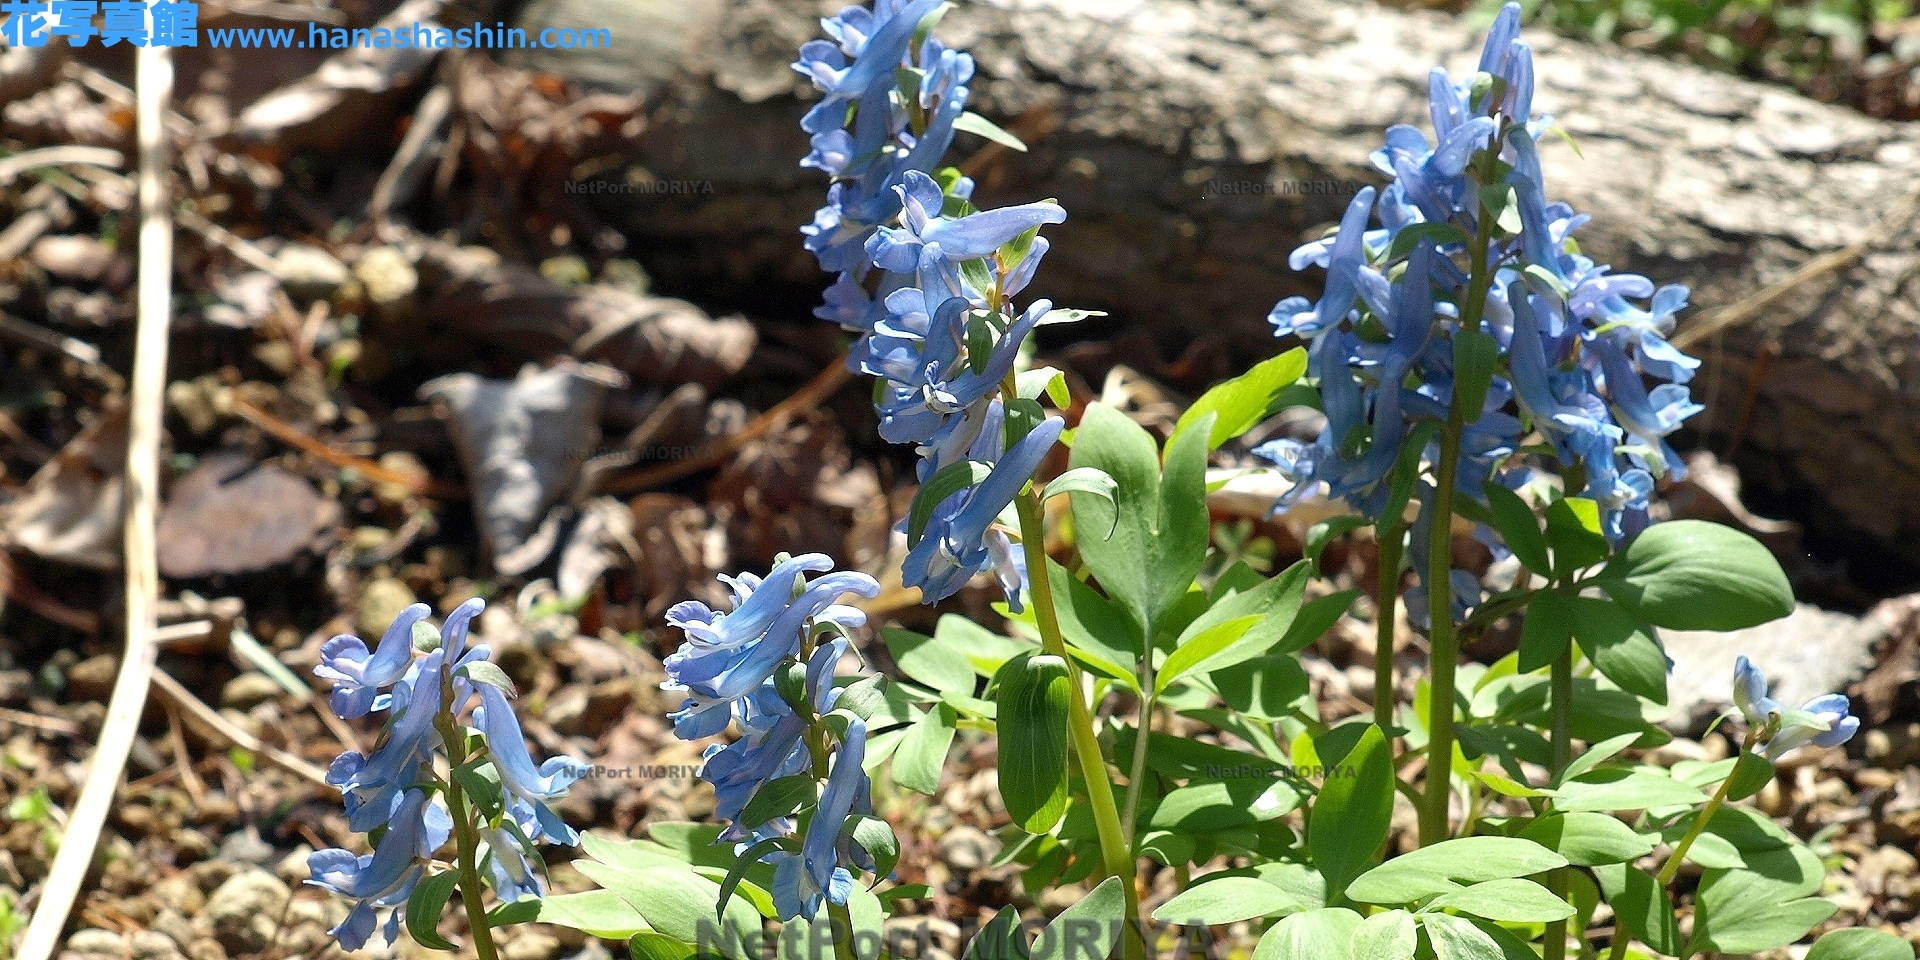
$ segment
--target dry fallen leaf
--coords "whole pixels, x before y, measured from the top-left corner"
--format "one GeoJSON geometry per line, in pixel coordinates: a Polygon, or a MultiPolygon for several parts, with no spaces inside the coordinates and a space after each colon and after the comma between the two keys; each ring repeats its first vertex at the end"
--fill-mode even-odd
{"type": "Polygon", "coordinates": [[[208,456],[174,485],[160,514],[158,532],[160,569],[166,577],[192,578],[263,570],[289,560],[322,541],[339,519],[338,504],[321,497],[307,481],[269,464],[255,466],[245,455],[225,453],[208,456]]]}
{"type": "Polygon", "coordinates": [[[70,441],[58,456],[35,473],[24,495],[8,507],[0,529],[9,543],[44,558],[100,570],[117,570],[121,563],[120,546],[123,472],[125,459],[127,417],[124,407],[109,412],[70,441]]]}

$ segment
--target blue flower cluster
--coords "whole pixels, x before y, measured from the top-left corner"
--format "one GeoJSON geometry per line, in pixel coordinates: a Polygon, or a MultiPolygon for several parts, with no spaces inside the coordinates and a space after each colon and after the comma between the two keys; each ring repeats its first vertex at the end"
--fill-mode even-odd
{"type": "Polygon", "coordinates": [[[777,866],[773,896],[782,919],[815,917],[825,898],[844,906],[854,886],[852,868],[871,869],[873,860],[844,834],[849,816],[870,813],[870,782],[862,766],[867,735],[864,720],[848,715],[843,733],[824,720],[842,694],[834,684],[834,667],[848,649],[848,632],[866,624],[862,610],[835,602],[847,594],[876,597],[880,587],[873,578],[858,572],[832,572],[832,560],[819,553],[782,559],[764,579],[748,573],[720,578],[732,589],[732,612],[718,613],[700,601],[685,601],[668,610],[667,621],[685,632],[687,642],[663,662],[668,678],[662,689],[686,696],[682,708],[671,715],[677,735],[688,740],[717,735],[736,720],[743,735],[729,744],[714,744],[705,751],[703,776],[715,786],[717,814],[730,823],[718,840],[737,844],[739,851],[768,840],[777,841],[765,857],[777,866]],[[785,840],[797,829],[794,817],[780,816],[755,824],[742,820],[757,790],[772,780],[805,773],[827,781],[797,852],[785,840]],[[782,693],[780,679],[789,668],[800,671],[801,688],[790,697],[782,693]],[[839,748],[827,771],[824,745],[828,736],[839,738],[839,748]],[[808,583],[805,573],[823,574],[808,583]]]}
{"type": "MultiPolygon", "coordinates": [[[[1576,252],[1570,235],[1589,218],[1545,197],[1537,140],[1552,129],[1552,118],[1532,116],[1533,60],[1528,44],[1519,38],[1520,5],[1509,2],[1491,27],[1474,77],[1458,83],[1437,67],[1428,80],[1434,140],[1410,125],[1392,127],[1371,160],[1392,182],[1358,191],[1333,236],[1295,249],[1289,262],[1296,271],[1315,264],[1328,271],[1323,295],[1316,303],[1296,296],[1278,303],[1270,317],[1279,336],[1295,335],[1309,342],[1310,373],[1318,379],[1328,424],[1315,443],[1278,440],[1255,450],[1296,482],[1280,507],[1321,485],[1375,520],[1389,502],[1389,476],[1417,425],[1445,421],[1454,395],[1454,338],[1468,320],[1496,341],[1503,362],[1480,410],[1466,411],[1458,489],[1478,502],[1489,479],[1517,488],[1531,474],[1509,460],[1524,449],[1551,449],[1560,469],[1584,471],[1584,495],[1600,504],[1604,531],[1616,541],[1641,529],[1656,478],[1685,470],[1665,439],[1702,406],[1691,402],[1686,385],[1698,364],[1665,340],[1689,294],[1684,286],[1655,287],[1645,276],[1615,274],[1576,252]],[[1486,250],[1479,272],[1491,274],[1482,305],[1472,304],[1472,256],[1486,250]]],[[[1478,602],[1478,585],[1460,584],[1464,602],[1478,602]]]]}
{"type": "MultiPolygon", "coordinates": [[[[310,882],[356,902],[345,920],[330,932],[345,950],[359,950],[376,930],[376,908],[397,908],[406,902],[435,852],[447,842],[454,825],[433,772],[433,759],[443,751],[442,723],[456,724],[474,698],[473,723],[485,736],[486,755],[499,774],[504,800],[501,816],[479,825],[488,846],[487,874],[498,897],[507,901],[541,892],[532,852],[516,837],[575,844],[579,835],[547,806],[588,768],[571,758],[552,758],[536,770],[513,710],[504,693],[490,682],[473,679],[471,668],[488,660],[487,645],[466,646],[471,621],[484,609],[484,601],[472,598],[452,611],[437,634],[424,621],[431,611],[425,604],[412,604],[395,619],[372,652],[360,637],[344,633],[325,642],[315,674],[333,683],[330,706],[345,720],[385,711],[388,718],[372,755],[349,750],[332,763],[326,780],[342,791],[350,828],[367,834],[384,827],[372,854],[356,855],[346,849],[326,848],[309,856],[310,882]]],[[[400,910],[391,911],[381,931],[389,944],[397,938],[400,910]]]]}
{"type": "Polygon", "coordinates": [[[1809,701],[1797,711],[1789,711],[1767,695],[1767,681],[1763,672],[1743,655],[1737,658],[1733,687],[1734,703],[1752,729],[1760,732],[1764,739],[1758,746],[1770,760],[1779,760],[1790,752],[1803,746],[1833,747],[1847,742],[1859,730],[1860,720],[1850,715],[1850,702],[1843,694],[1827,694],[1809,701]]]}
{"type": "Polygon", "coordinates": [[[953,595],[976,573],[992,566],[1016,611],[1026,572],[1009,539],[993,522],[1030,479],[1065,424],[1049,420],[1021,436],[1008,436],[999,390],[1014,368],[1023,341],[1055,311],[1045,299],[1015,313],[1010,300],[1025,288],[1049,246],[1037,228],[1065,220],[1065,211],[1051,201],[980,211],[971,205],[973,182],[950,168],[932,176],[965,113],[974,60],[926,35],[939,0],[875,0],[873,8],[850,7],[821,23],[834,39],[806,43],[793,69],[813,79],[825,96],[802,120],[815,149],[802,163],[833,175],[827,204],[802,231],[823,269],[839,274],[816,314],[859,335],[848,362],[858,371],[882,380],[876,394],[881,436],[889,442],[918,444],[922,485],[949,468],[991,467],[990,477],[949,494],[936,508],[905,564],[904,581],[931,603],[953,595]]]}

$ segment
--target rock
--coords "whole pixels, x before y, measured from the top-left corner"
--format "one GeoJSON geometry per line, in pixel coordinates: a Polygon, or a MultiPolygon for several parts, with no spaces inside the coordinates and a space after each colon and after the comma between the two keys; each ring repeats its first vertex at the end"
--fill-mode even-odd
{"type": "Polygon", "coordinates": [[[285,692],[279,683],[262,673],[249,672],[238,675],[223,686],[220,700],[221,706],[244,711],[276,698],[285,692]]]}
{"type": "Polygon", "coordinates": [[[183,914],[170,907],[161,910],[150,924],[150,929],[166,936],[173,941],[177,949],[181,951],[187,950],[193,941],[193,933],[191,924],[183,914]]]}
{"type": "Polygon", "coordinates": [[[1853,679],[1871,663],[1871,651],[1885,633],[1878,623],[1801,604],[1788,617],[1745,630],[1727,632],[1661,631],[1661,638],[1674,665],[1668,684],[1671,718],[1666,724],[1677,731],[1698,732],[1730,703],[1731,680],[1736,656],[1747,655],[1772,681],[1771,697],[1793,708],[1819,695],[1846,690],[1853,679]]]}
{"type": "Polygon", "coordinates": [[[104,702],[110,695],[118,673],[118,662],[115,656],[108,654],[100,654],[77,663],[67,671],[65,696],[68,701],[92,700],[104,702]]]}
{"type": "Polygon", "coordinates": [[[417,290],[419,283],[418,273],[405,255],[395,248],[384,246],[368,250],[354,264],[352,272],[365,291],[368,299],[379,308],[391,309],[401,305],[417,290]]]}
{"type": "Polygon", "coordinates": [[[1874,766],[1889,769],[1899,769],[1920,763],[1920,723],[1890,724],[1865,731],[1863,744],[1865,759],[1874,766]]]}
{"type": "Polygon", "coordinates": [[[131,946],[133,960],[178,960],[182,955],[180,947],[169,935],[150,929],[135,932],[132,937],[131,946]]]}
{"type": "Polygon", "coordinates": [[[308,859],[314,851],[310,845],[303,843],[279,861],[274,869],[276,875],[291,887],[297,887],[311,877],[311,871],[308,865],[308,859]]]}
{"type": "Polygon", "coordinates": [[[288,244],[275,256],[273,269],[287,293],[296,299],[317,300],[330,297],[351,279],[350,271],[341,261],[326,251],[302,244],[288,244]]]}
{"type": "Polygon", "coordinates": [[[46,236],[35,242],[29,250],[29,258],[36,266],[62,279],[92,282],[99,280],[113,260],[114,251],[95,237],[75,235],[71,236],[46,236]]]}
{"type": "Polygon", "coordinates": [[[948,832],[938,840],[938,851],[941,860],[956,870],[969,871],[984,868],[999,851],[999,842],[975,827],[962,825],[948,832]]]}
{"type": "MultiPolygon", "coordinates": [[[[201,885],[188,873],[176,873],[161,880],[149,889],[148,896],[171,907],[184,916],[198,915],[204,907],[205,897],[201,885]]],[[[188,934],[189,941],[192,935],[190,930],[188,934]]]]}
{"type": "Polygon", "coordinates": [[[379,638],[405,608],[417,601],[413,591],[399,580],[388,577],[381,577],[371,581],[364,587],[356,613],[355,627],[362,638],[379,638]]]}
{"type": "Polygon", "coordinates": [[[219,845],[219,858],[232,863],[265,866],[280,859],[274,847],[260,838],[255,830],[247,829],[228,835],[219,845]]]}
{"type": "Polygon", "coordinates": [[[187,952],[188,960],[227,960],[227,952],[218,941],[210,938],[201,938],[194,941],[190,946],[187,952]]]}
{"type": "Polygon", "coordinates": [[[0,670],[0,705],[15,705],[25,702],[32,692],[34,681],[32,672],[23,669],[0,670]]]}
{"type": "Polygon", "coordinates": [[[290,896],[289,886],[268,872],[257,868],[249,868],[235,874],[224,882],[210,895],[200,918],[220,945],[231,953],[249,953],[265,949],[272,942],[279,916],[290,896]]]}
{"type": "Polygon", "coordinates": [[[119,957],[125,954],[127,946],[127,939],[120,934],[101,929],[83,929],[72,934],[67,941],[67,949],[79,954],[86,955],[119,957]]]}

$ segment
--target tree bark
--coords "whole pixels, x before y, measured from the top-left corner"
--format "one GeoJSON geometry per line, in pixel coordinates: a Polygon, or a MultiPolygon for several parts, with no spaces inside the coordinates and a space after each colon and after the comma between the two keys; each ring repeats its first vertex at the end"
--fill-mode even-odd
{"type": "MultiPolygon", "coordinates": [[[[984,150],[974,170],[985,206],[1056,197],[1070,212],[1030,293],[1112,315],[1083,333],[1143,333],[1175,353],[1196,342],[1216,342],[1239,367],[1279,349],[1264,318],[1280,297],[1317,293],[1321,272],[1288,270],[1287,253],[1332,222],[1359,184],[1383,182],[1367,158],[1393,122],[1427,127],[1425,89],[1429,67],[1471,70],[1479,28],[1447,17],[1333,0],[985,0],[963,4],[942,22],[941,36],[977,57],[974,109],[1026,135],[1029,154],[984,150]]],[[[1580,147],[1545,141],[1548,193],[1595,218],[1577,235],[1585,251],[1616,269],[1694,288],[1680,328],[1749,297],[1812,259],[1867,238],[1879,216],[1920,181],[1920,133],[1765,85],[1530,30],[1540,74],[1536,109],[1554,114],[1580,147]]],[[[1718,449],[1731,439],[1758,502],[1812,522],[1810,548],[1829,538],[1860,558],[1861,534],[1905,575],[1920,568],[1920,268],[1910,225],[1898,224],[1854,265],[1802,283],[1752,320],[1693,348],[1707,359],[1694,394],[1711,405],[1693,431],[1718,449]]],[[[795,164],[808,148],[796,124],[812,94],[786,66],[798,44],[817,35],[822,5],[811,0],[628,0],[642,9],[666,3],[681,11],[678,70],[652,73],[654,113],[629,174],[656,190],[603,196],[600,210],[640,238],[639,255],[671,291],[802,317],[825,281],[795,232],[823,199],[824,178],[795,164]]],[[[984,146],[964,136],[955,157],[984,146]]]]}

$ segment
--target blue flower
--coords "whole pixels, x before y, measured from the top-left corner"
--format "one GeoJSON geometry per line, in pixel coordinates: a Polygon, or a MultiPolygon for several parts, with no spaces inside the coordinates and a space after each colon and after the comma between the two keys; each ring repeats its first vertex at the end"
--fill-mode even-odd
{"type": "Polygon", "coordinates": [[[937,507],[920,541],[911,548],[902,568],[902,583],[920,588],[924,601],[931,603],[953,595],[991,560],[988,542],[989,527],[1032,478],[1046,455],[1050,452],[1064,428],[1064,421],[1057,417],[1045,419],[995,464],[986,478],[976,486],[959,492],[937,507]]]}
{"type": "Polygon", "coordinates": [[[1834,747],[1847,742],[1859,730],[1860,720],[1850,715],[1850,703],[1843,694],[1828,694],[1810,700],[1797,711],[1788,711],[1766,694],[1767,682],[1763,673],[1744,656],[1737,657],[1733,685],[1733,700],[1751,728],[1772,733],[1760,748],[1770,760],[1778,760],[1802,746],[1834,747]]]}
{"type": "MultiPolygon", "coordinates": [[[[425,861],[445,843],[451,831],[451,820],[444,808],[430,802],[422,790],[409,790],[392,816],[390,826],[373,853],[356,856],[347,850],[335,848],[319,850],[309,856],[310,879],[306,882],[356,901],[346,918],[329,932],[346,951],[358,950],[365,945],[376,928],[376,908],[395,907],[405,903],[423,873],[425,861]]],[[[398,933],[398,910],[390,916],[382,932],[387,943],[394,943],[398,933]]]]}
{"type": "Polygon", "coordinates": [[[863,96],[873,85],[892,82],[895,69],[900,67],[920,20],[937,7],[942,0],[915,0],[897,13],[879,22],[856,7],[832,21],[822,21],[829,31],[838,34],[841,44],[813,40],[802,47],[793,69],[809,78],[827,95],[804,116],[801,126],[811,133],[820,133],[845,126],[845,104],[863,96]],[[859,10],[852,20],[847,19],[852,10],[859,10]],[[871,27],[871,34],[858,27],[871,27]]]}
{"type": "Polygon", "coordinates": [[[851,859],[849,845],[841,842],[847,821],[857,806],[865,807],[871,787],[868,776],[862,768],[867,737],[866,723],[858,718],[850,720],[845,738],[833,763],[831,775],[810,823],[799,855],[778,850],[768,856],[776,867],[772,892],[777,912],[783,921],[799,917],[811,919],[818,914],[824,900],[844,906],[853,892],[854,874],[842,863],[851,859]]]}
{"type": "Polygon", "coordinates": [[[920,249],[923,244],[938,243],[948,258],[962,260],[986,257],[1022,233],[1039,226],[1064,222],[1067,213],[1059,205],[1049,202],[1038,202],[978,212],[956,218],[941,216],[945,197],[939,184],[920,170],[907,170],[900,185],[893,188],[901,200],[903,226],[899,228],[880,227],[867,241],[867,254],[872,261],[884,269],[902,272],[916,270],[920,263],[920,249]]]}
{"type": "Polygon", "coordinates": [[[315,675],[334,684],[330,702],[335,714],[347,720],[363,716],[372,710],[379,689],[400,679],[414,659],[412,627],[432,613],[427,604],[415,603],[404,609],[384,633],[375,652],[369,654],[365,641],[349,633],[336,636],[322,644],[320,664],[314,668],[315,675]]]}
{"type": "Polygon", "coordinates": [[[554,842],[571,845],[578,842],[578,833],[547,806],[548,802],[564,796],[570,786],[583,775],[584,766],[565,756],[550,758],[536,769],[526,745],[517,717],[505,694],[491,684],[478,684],[480,704],[474,711],[475,725],[486,738],[486,750],[500,776],[501,785],[508,793],[530,805],[541,835],[554,842]]]}

